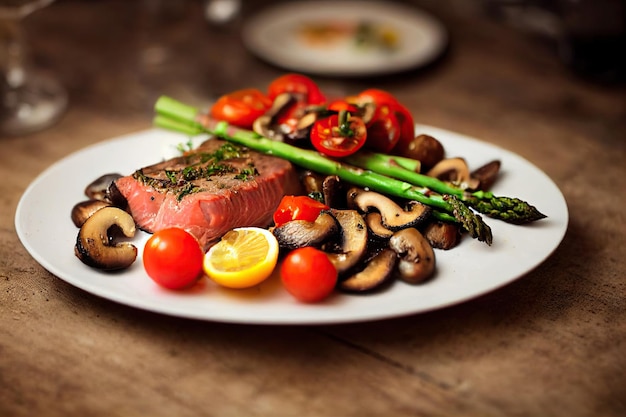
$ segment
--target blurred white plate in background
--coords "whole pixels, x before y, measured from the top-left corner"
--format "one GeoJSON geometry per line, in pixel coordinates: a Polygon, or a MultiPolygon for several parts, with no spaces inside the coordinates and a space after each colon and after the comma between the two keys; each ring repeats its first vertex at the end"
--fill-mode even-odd
{"type": "Polygon", "coordinates": [[[448,40],[445,28],[436,18],[417,8],[390,2],[360,0],[326,1],[302,1],[285,3],[263,10],[245,23],[242,36],[245,45],[255,55],[275,65],[294,71],[313,74],[340,76],[372,76],[404,71],[425,65],[437,58],[445,48],[448,40]]]}

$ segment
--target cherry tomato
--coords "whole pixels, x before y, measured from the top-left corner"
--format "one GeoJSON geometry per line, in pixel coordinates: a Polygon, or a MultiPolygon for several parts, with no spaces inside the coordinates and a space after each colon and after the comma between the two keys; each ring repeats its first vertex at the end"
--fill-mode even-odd
{"type": "Polygon", "coordinates": [[[293,220],[303,220],[312,222],[317,218],[322,210],[329,210],[328,206],[308,196],[295,196],[284,196],[273,215],[273,219],[276,227],[293,220]]]}
{"type": "Polygon", "coordinates": [[[182,289],[190,286],[196,282],[200,276],[202,270],[204,253],[196,238],[181,228],[168,228],[155,232],[148,240],[143,251],[143,264],[148,275],[158,284],[169,289],[182,289]]]}
{"type": "Polygon", "coordinates": [[[258,89],[250,88],[235,91],[231,93],[224,95],[217,100],[211,109],[211,115],[217,119],[225,121],[229,123],[240,127],[249,129],[257,118],[265,113],[272,106],[272,100],[266,96],[258,89]]]}
{"type": "Polygon", "coordinates": [[[281,281],[288,292],[298,300],[303,302],[310,303],[318,302],[329,296],[333,291],[337,282],[338,276],[337,270],[324,252],[312,247],[303,247],[291,251],[285,258],[280,269],[281,281]]]}
{"type": "Polygon", "coordinates": [[[365,147],[374,151],[385,153],[389,153],[396,145],[400,139],[401,131],[400,123],[395,113],[389,105],[385,104],[375,105],[374,113],[371,119],[367,124],[367,139],[365,147]]]}
{"type": "Polygon", "coordinates": [[[317,85],[311,78],[300,74],[290,73],[279,77],[272,81],[268,88],[268,95],[272,100],[281,93],[295,93],[299,95],[301,101],[311,105],[319,105],[326,102],[326,98],[317,85]]]}
{"type": "Polygon", "coordinates": [[[355,115],[359,113],[358,106],[353,103],[351,103],[346,100],[340,99],[336,99],[327,104],[326,108],[331,111],[335,111],[340,112],[338,111],[344,110],[348,111],[352,114],[355,115]]]}
{"type": "Polygon", "coordinates": [[[312,127],[310,135],[312,144],[317,151],[331,157],[344,157],[353,154],[365,144],[367,137],[367,130],[365,125],[361,118],[355,116],[351,116],[350,113],[342,110],[338,113],[316,121],[312,127]]]}
{"type": "Polygon", "coordinates": [[[362,104],[368,102],[373,102],[378,105],[387,105],[391,108],[399,122],[400,128],[400,136],[396,145],[400,148],[408,145],[415,138],[415,127],[414,120],[409,110],[396,99],[392,94],[382,90],[373,88],[362,91],[358,96],[353,99],[362,104]]]}

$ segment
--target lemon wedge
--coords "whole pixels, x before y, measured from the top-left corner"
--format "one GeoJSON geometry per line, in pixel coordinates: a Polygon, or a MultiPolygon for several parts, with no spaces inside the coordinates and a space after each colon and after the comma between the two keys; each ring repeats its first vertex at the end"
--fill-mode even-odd
{"type": "Polygon", "coordinates": [[[203,268],[208,277],[220,285],[225,287],[238,289],[251,287],[260,283],[271,275],[277,263],[279,251],[279,245],[277,239],[269,230],[257,227],[244,227],[234,229],[226,233],[219,242],[212,246],[206,254],[203,261],[203,268]]]}

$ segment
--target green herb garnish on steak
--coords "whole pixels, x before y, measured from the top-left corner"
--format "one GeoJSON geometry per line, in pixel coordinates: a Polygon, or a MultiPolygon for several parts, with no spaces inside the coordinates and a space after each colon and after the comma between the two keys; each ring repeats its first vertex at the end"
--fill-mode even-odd
{"type": "Polygon", "coordinates": [[[186,196],[202,191],[204,188],[194,183],[206,180],[213,181],[218,177],[222,177],[226,175],[233,175],[234,180],[245,181],[254,179],[259,173],[253,163],[246,161],[250,157],[248,148],[230,143],[225,143],[212,152],[203,151],[201,146],[197,151],[189,152],[177,159],[165,168],[157,169],[151,167],[137,170],[133,175],[134,178],[151,187],[162,192],[169,192],[176,195],[179,202],[186,196]]]}

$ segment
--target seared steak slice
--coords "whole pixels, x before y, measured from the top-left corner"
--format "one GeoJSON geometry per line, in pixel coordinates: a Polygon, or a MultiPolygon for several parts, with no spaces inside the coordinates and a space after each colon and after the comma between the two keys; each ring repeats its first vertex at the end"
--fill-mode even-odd
{"type": "Polygon", "coordinates": [[[206,249],[226,232],[234,227],[253,226],[265,227],[271,224],[273,214],[283,195],[300,193],[298,176],[290,162],[271,156],[266,155],[217,139],[209,139],[191,153],[140,169],[131,175],[120,178],[114,184],[128,202],[128,208],[139,228],[151,233],[169,227],[180,227],[192,233],[206,249]]]}

